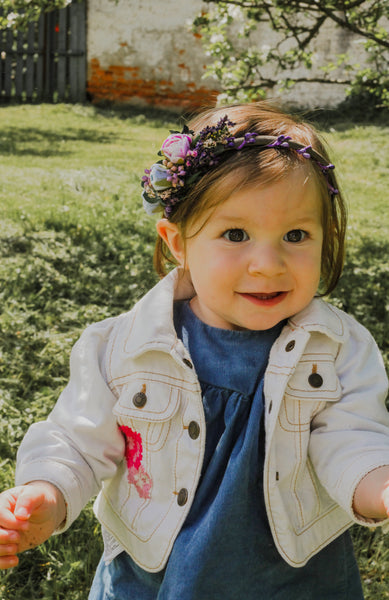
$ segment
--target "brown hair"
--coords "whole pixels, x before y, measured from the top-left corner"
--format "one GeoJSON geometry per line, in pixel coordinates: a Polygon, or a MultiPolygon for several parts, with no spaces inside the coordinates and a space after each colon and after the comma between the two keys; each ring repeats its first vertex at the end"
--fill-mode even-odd
{"type": "MultiPolygon", "coordinates": [[[[305,159],[293,150],[275,149],[259,149],[255,146],[246,146],[243,151],[226,152],[221,163],[211,169],[190,188],[184,201],[177,205],[169,220],[178,225],[184,238],[189,225],[211,208],[223,202],[235,191],[251,184],[259,182],[266,185],[280,180],[292,169],[297,167],[306,169],[315,179],[321,196],[323,237],[321,273],[323,290],[321,295],[329,294],[335,287],[343,269],[346,225],[347,216],[345,204],[341,192],[334,197],[329,192],[326,180],[315,161],[305,159]]],[[[314,127],[266,102],[259,102],[248,104],[227,106],[208,110],[194,118],[187,125],[196,135],[207,126],[214,126],[225,114],[235,125],[230,129],[235,136],[243,136],[248,132],[272,136],[288,135],[295,141],[305,145],[310,145],[329,162],[329,157],[323,142],[314,127]]],[[[176,264],[164,241],[158,236],[154,256],[154,265],[159,275],[163,277],[167,272],[167,266],[176,264]]]]}

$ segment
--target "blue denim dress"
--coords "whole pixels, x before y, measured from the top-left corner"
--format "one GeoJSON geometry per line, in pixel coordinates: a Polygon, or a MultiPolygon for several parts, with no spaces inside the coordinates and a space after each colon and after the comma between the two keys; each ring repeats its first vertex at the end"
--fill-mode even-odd
{"type": "Polygon", "coordinates": [[[205,457],[201,479],[188,517],[177,538],[165,569],[157,574],[142,571],[124,551],[108,565],[101,561],[96,573],[89,600],[237,600],[363,600],[361,584],[349,534],[343,534],[315,556],[303,568],[293,568],[282,559],[275,547],[267,520],[262,486],[264,451],[264,431],[262,426],[263,398],[263,378],[271,347],[281,330],[283,323],[267,331],[231,331],[210,327],[196,318],[186,301],[175,304],[175,325],[177,333],[190,353],[201,385],[207,429],[205,457]]]}

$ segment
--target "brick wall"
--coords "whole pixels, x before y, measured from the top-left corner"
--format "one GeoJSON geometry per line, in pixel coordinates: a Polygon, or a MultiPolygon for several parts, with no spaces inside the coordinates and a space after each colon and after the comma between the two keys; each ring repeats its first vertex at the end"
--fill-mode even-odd
{"type": "Polygon", "coordinates": [[[94,101],[103,100],[155,105],[174,109],[179,108],[193,109],[214,104],[218,89],[217,81],[209,79],[203,80],[202,76],[206,67],[206,58],[202,50],[201,40],[189,31],[188,24],[201,9],[204,3],[197,0],[120,0],[117,4],[111,0],[88,0],[88,91],[94,101]]]}

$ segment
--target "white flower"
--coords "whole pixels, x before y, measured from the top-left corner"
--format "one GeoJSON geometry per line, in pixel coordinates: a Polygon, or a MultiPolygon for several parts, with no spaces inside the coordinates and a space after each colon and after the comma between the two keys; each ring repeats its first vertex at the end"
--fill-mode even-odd
{"type": "Polygon", "coordinates": [[[167,188],[171,187],[171,182],[167,178],[169,174],[169,170],[163,165],[157,163],[151,166],[150,173],[150,183],[152,187],[155,191],[161,191],[167,188]]]}
{"type": "Polygon", "coordinates": [[[8,26],[13,26],[15,23],[18,17],[18,14],[12,12],[7,15],[8,26]]]}

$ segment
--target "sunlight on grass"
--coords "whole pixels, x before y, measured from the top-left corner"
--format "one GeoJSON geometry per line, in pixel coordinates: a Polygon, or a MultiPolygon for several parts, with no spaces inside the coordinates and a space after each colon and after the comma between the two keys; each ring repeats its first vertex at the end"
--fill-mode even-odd
{"type": "Polygon", "coordinates": [[[350,227],[354,230],[370,235],[374,234],[379,236],[382,240],[387,240],[389,221],[387,207],[387,194],[389,171],[389,140],[387,136],[388,127],[366,126],[351,126],[345,131],[329,133],[328,137],[335,150],[337,157],[337,167],[342,176],[343,186],[348,202],[350,214],[350,227]]]}

